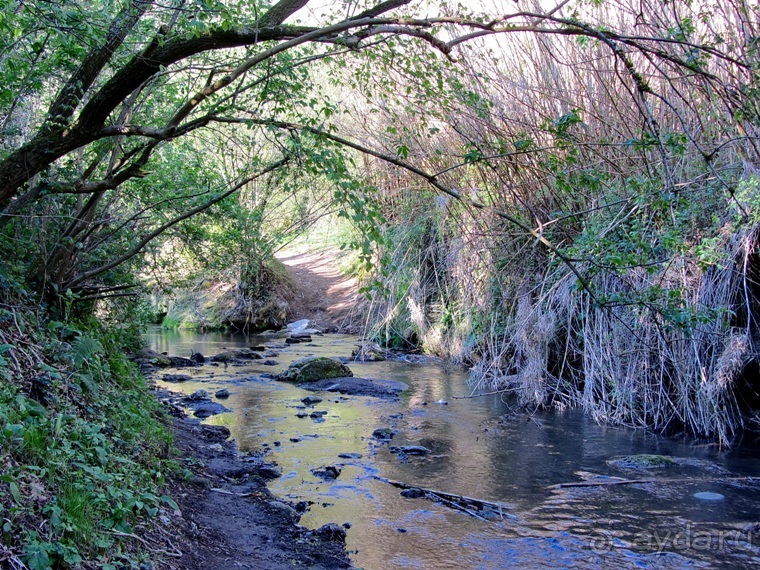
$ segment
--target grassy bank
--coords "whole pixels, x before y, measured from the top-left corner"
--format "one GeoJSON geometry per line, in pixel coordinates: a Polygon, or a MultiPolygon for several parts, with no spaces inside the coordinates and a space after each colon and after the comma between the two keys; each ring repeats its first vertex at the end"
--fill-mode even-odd
{"type": "Polygon", "coordinates": [[[0,469],[1,520],[0,562],[12,568],[135,568],[150,559],[136,535],[142,534],[162,512],[170,514],[177,505],[161,491],[174,463],[169,459],[171,440],[162,410],[134,365],[123,354],[140,340],[135,330],[105,326],[96,322],[64,323],[47,319],[25,306],[26,299],[4,295],[0,309],[0,469]]]}

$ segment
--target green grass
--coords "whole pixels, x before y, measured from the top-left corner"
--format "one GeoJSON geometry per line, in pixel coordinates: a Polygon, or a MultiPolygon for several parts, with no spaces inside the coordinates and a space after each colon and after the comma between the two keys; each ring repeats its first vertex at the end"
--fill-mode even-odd
{"type": "MultiPolygon", "coordinates": [[[[29,386],[16,374],[0,374],[0,417],[3,421],[0,433],[0,493],[4,498],[0,506],[0,545],[32,570],[76,567],[82,563],[104,568],[131,568],[148,559],[134,541],[129,541],[117,533],[131,533],[137,524],[147,523],[164,508],[176,506],[170,498],[160,496],[166,472],[170,472],[173,464],[169,457],[172,439],[165,427],[166,418],[142,377],[122,353],[116,336],[100,326],[89,330],[72,330],[73,341],[61,342],[56,335],[38,334],[37,341],[44,358],[35,374],[44,374],[49,380],[44,391],[44,405],[29,396],[29,386]]],[[[10,369],[11,361],[6,358],[0,365],[6,372],[10,369]]]]}

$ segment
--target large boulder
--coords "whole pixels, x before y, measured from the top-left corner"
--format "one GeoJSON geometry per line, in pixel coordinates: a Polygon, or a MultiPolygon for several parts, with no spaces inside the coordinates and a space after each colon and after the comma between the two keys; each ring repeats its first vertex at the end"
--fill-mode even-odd
{"type": "Polygon", "coordinates": [[[276,379],[280,381],[303,383],[313,382],[325,379],[333,378],[352,377],[353,375],[350,369],[340,362],[326,357],[318,357],[310,356],[294,361],[286,371],[278,375],[276,379]]]}

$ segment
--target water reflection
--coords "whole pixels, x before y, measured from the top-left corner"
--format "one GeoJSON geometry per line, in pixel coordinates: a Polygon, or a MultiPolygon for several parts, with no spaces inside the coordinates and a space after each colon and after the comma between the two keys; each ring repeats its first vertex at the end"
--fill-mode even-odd
{"type": "MultiPolygon", "coordinates": [[[[276,495],[315,502],[301,523],[312,528],[328,522],[351,522],[347,542],[357,566],[370,569],[403,568],[537,568],[551,565],[564,568],[595,568],[601,566],[669,568],[698,567],[747,567],[760,564],[759,538],[745,530],[760,518],[759,484],[750,480],[726,482],[727,477],[760,476],[760,459],[750,447],[723,453],[711,447],[692,446],[641,432],[596,426],[577,411],[529,415],[513,411],[496,396],[460,398],[468,394],[466,371],[438,366],[394,362],[350,364],[356,376],[401,380],[412,387],[398,402],[330,394],[310,410],[327,411],[323,420],[297,417],[307,390],[261,378],[261,373],[282,371],[293,359],[310,354],[348,357],[356,339],[348,336],[315,337],[315,343],[278,348],[277,366],[266,366],[256,361],[245,367],[195,369],[193,381],[169,387],[184,390],[228,388],[231,394],[225,405],[234,411],[207,420],[229,426],[242,451],[268,445],[268,460],[279,462],[284,476],[270,484],[276,495]],[[504,503],[510,515],[503,521],[485,522],[423,499],[404,499],[396,488],[373,478],[377,475],[418,486],[504,503]],[[682,458],[680,465],[666,469],[632,472],[609,465],[609,459],[640,453],[662,454],[682,458]],[[392,445],[422,445],[432,450],[428,456],[402,458],[370,436],[378,426],[397,430],[392,445]],[[659,483],[556,489],[551,485],[601,477],[665,479],[659,483]],[[335,481],[325,481],[311,472],[312,468],[334,464],[343,471],[335,481]],[[724,494],[723,501],[702,502],[692,496],[701,490],[724,494]],[[339,454],[356,453],[362,457],[342,459],[339,454]]],[[[273,338],[154,333],[149,339],[153,348],[182,356],[196,350],[208,355],[229,348],[283,342],[273,338]]]]}

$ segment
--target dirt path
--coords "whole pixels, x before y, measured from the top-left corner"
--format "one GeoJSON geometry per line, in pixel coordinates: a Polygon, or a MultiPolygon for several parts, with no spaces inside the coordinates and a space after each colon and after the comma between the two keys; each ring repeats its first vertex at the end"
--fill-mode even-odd
{"type": "Polygon", "coordinates": [[[289,251],[277,253],[276,257],[289,268],[297,287],[296,295],[289,300],[293,319],[308,319],[313,322],[315,327],[327,332],[359,333],[361,328],[357,279],[345,276],[339,269],[339,260],[346,254],[337,248],[325,248],[315,251],[289,251]]]}

